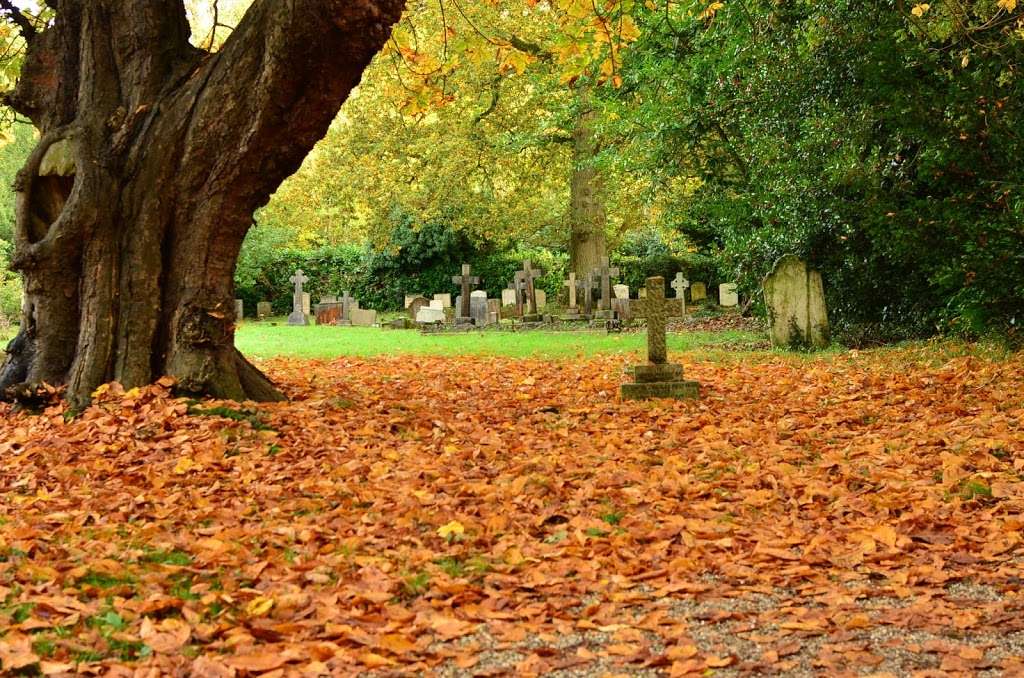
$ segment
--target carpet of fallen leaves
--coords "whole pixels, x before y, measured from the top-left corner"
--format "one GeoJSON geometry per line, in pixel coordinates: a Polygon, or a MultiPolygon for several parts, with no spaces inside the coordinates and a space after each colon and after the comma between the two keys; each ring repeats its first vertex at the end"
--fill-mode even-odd
{"type": "Polygon", "coordinates": [[[1024,603],[1020,595],[1024,489],[1024,359],[935,358],[925,349],[804,358],[761,354],[715,363],[684,355],[689,377],[704,385],[701,402],[621,403],[616,396],[627,361],[620,356],[568,361],[410,357],[326,362],[269,361],[264,366],[294,400],[278,405],[195,404],[169,397],[164,385],[127,393],[112,386],[82,416],[66,421],[59,406],[37,416],[0,409],[0,659],[6,674],[247,676],[252,675],[652,675],[784,673],[791,675],[946,675],[1024,671],[1024,603]]]}

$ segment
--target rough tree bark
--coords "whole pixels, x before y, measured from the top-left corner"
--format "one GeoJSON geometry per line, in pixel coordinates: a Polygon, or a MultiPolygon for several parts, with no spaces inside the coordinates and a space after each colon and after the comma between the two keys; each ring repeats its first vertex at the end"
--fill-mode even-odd
{"type": "Polygon", "coordinates": [[[110,380],[137,387],[169,374],[182,392],[239,400],[280,400],[275,386],[234,348],[233,271],[253,214],[321,139],[370,60],[384,44],[405,3],[399,0],[256,0],[221,51],[211,54],[191,46],[183,0],[49,0],[57,19],[38,35],[26,30],[29,46],[19,85],[6,102],[37,125],[42,138],[18,177],[15,267],[24,276],[26,299],[20,335],[12,341],[0,375],[0,387],[8,396],[43,383],[66,386],[70,402],[83,406],[97,387],[110,380]]]}
{"type": "Polygon", "coordinates": [[[594,127],[596,113],[590,104],[590,98],[584,86],[579,93],[579,107],[573,132],[573,156],[572,175],[570,179],[570,265],[581,280],[601,263],[602,258],[606,256],[606,229],[607,217],[602,197],[603,191],[602,176],[594,164],[599,149],[594,127]]]}

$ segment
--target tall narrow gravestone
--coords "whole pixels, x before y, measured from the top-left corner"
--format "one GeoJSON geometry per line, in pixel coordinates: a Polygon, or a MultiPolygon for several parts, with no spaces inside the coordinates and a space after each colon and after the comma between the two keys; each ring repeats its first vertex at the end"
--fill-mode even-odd
{"type": "Polygon", "coordinates": [[[598,317],[607,318],[611,318],[613,314],[611,301],[612,297],[612,277],[619,277],[619,268],[610,266],[610,261],[608,257],[604,257],[601,261],[601,265],[593,270],[593,275],[595,284],[600,286],[601,293],[598,304],[598,309],[594,315],[598,317]]]}
{"type": "Polygon", "coordinates": [[[541,276],[544,272],[532,268],[532,261],[526,260],[523,265],[523,269],[515,273],[514,287],[517,291],[522,293],[522,297],[517,298],[517,307],[524,321],[539,321],[538,308],[538,296],[536,292],[535,280],[541,276]]]}
{"type": "Polygon", "coordinates": [[[677,300],[665,299],[664,278],[652,277],[646,280],[647,297],[636,302],[635,315],[647,319],[648,364],[634,366],[635,382],[621,385],[622,400],[640,400],[658,398],[689,399],[699,397],[699,386],[697,382],[683,381],[683,365],[667,363],[667,318],[678,316],[681,310],[677,300]]]}
{"type": "Polygon", "coordinates": [[[242,299],[235,299],[235,318],[236,322],[240,322],[244,317],[244,303],[242,299]]]}
{"type": "Polygon", "coordinates": [[[290,280],[294,284],[293,301],[293,309],[288,318],[288,325],[304,326],[309,324],[309,319],[303,308],[305,298],[303,290],[303,285],[309,280],[299,268],[290,280]]]}
{"type": "Polygon", "coordinates": [[[777,261],[771,273],[765,278],[763,286],[770,325],[771,343],[776,347],[799,348],[825,348],[830,342],[830,331],[822,279],[818,271],[810,270],[803,261],[794,255],[790,254],[782,257],[777,261]]]}
{"type": "Polygon", "coordinates": [[[678,272],[671,285],[675,292],[675,297],[681,301],[682,316],[686,316],[686,290],[690,287],[690,283],[684,276],[683,272],[678,272]]]}
{"type": "Polygon", "coordinates": [[[468,264],[462,264],[462,276],[453,276],[452,281],[455,284],[461,286],[460,304],[457,310],[456,322],[466,323],[471,322],[471,302],[470,295],[474,288],[480,284],[480,278],[476,276],[471,276],[471,266],[468,264]]]}

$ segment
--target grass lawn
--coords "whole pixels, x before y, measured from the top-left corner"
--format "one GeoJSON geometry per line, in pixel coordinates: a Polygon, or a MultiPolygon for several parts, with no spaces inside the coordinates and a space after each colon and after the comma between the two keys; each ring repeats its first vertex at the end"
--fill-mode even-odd
{"type": "MultiPolygon", "coordinates": [[[[262,359],[280,356],[327,359],[343,356],[372,357],[382,355],[477,355],[522,358],[558,358],[603,354],[642,353],[646,344],[646,333],[607,334],[603,331],[583,332],[474,332],[462,334],[425,335],[413,330],[383,330],[376,328],[338,327],[298,327],[251,322],[242,324],[237,330],[236,345],[247,356],[262,359]]],[[[682,352],[704,347],[753,343],[763,338],[759,333],[746,331],[671,333],[667,342],[671,351],[682,352]]]]}

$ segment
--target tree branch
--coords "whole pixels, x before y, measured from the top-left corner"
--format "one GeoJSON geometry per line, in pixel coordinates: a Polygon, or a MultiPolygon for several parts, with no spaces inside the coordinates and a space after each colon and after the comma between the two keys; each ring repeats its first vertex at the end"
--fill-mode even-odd
{"type": "Polygon", "coordinates": [[[31,42],[37,34],[37,30],[30,20],[13,4],[12,0],[0,0],[0,10],[10,18],[18,27],[26,42],[31,42]]]}

